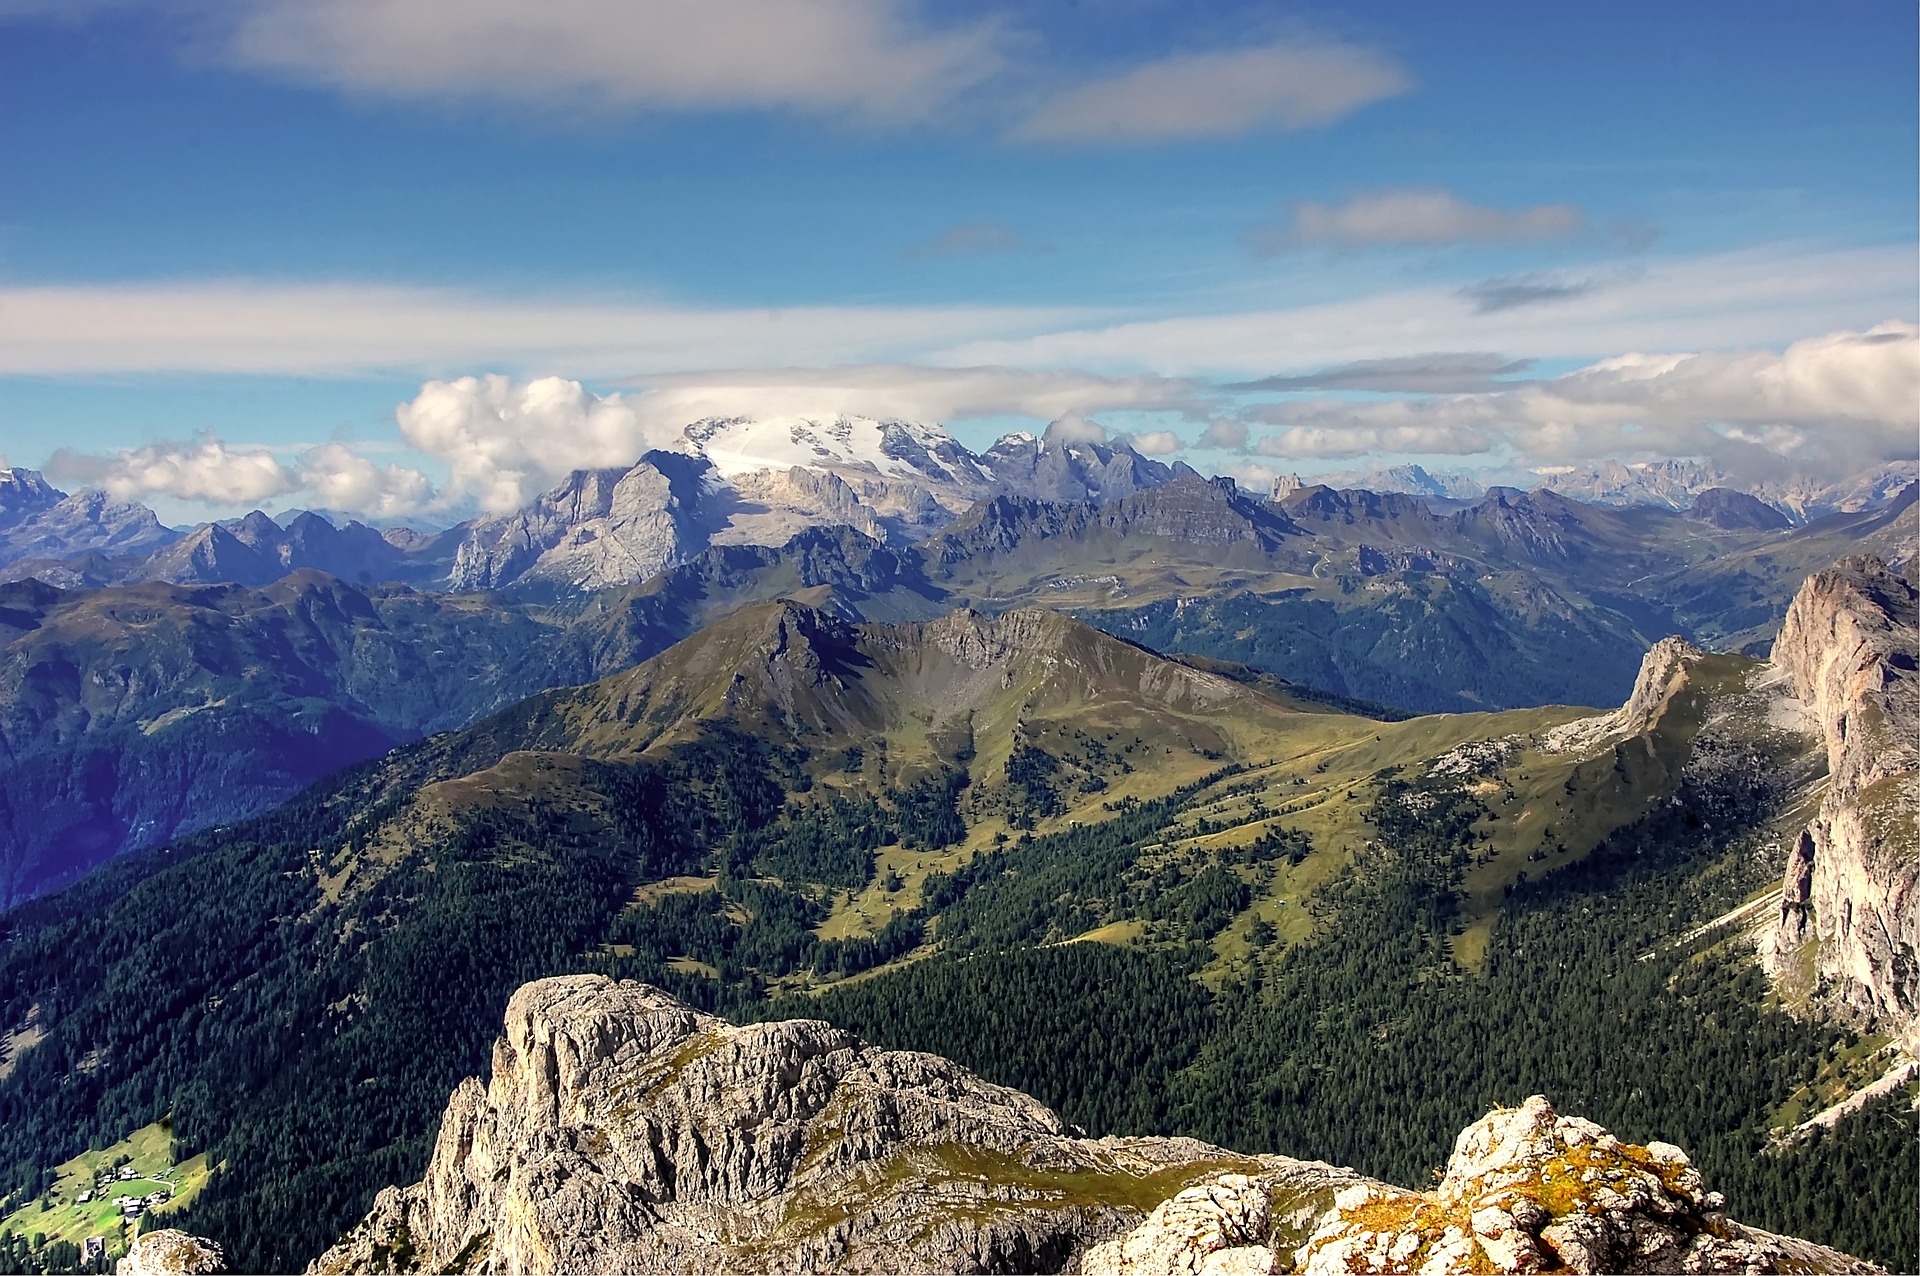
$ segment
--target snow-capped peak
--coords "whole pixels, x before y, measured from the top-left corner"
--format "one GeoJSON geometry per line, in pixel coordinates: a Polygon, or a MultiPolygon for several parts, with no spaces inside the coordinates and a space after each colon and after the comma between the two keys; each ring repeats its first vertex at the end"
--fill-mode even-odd
{"type": "Polygon", "coordinates": [[[684,427],[680,450],[705,458],[723,478],[772,468],[849,466],[869,469],[884,477],[950,481],[964,477],[952,472],[952,463],[968,456],[941,426],[926,423],[855,416],[827,418],[775,416],[762,418],[707,418],[684,427]]]}

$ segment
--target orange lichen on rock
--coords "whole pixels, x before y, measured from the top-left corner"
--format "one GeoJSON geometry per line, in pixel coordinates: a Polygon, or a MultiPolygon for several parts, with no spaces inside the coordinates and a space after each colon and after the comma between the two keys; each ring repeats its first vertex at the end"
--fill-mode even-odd
{"type": "Polygon", "coordinates": [[[1723,1215],[1724,1199],[1709,1191],[1682,1149],[1658,1142],[1643,1147],[1625,1143],[1590,1121],[1558,1115],[1543,1096],[1533,1096],[1518,1108],[1497,1110],[1461,1132],[1441,1183],[1433,1193],[1412,1193],[1365,1184],[1347,1188],[1294,1258],[1296,1270],[1314,1276],[1334,1273],[1767,1272],[1827,1269],[1840,1256],[1734,1223],[1723,1215]]]}

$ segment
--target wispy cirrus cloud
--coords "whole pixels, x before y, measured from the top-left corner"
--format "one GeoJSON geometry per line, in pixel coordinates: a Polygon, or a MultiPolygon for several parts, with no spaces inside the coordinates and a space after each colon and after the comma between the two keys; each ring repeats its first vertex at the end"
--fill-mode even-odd
{"type": "Polygon", "coordinates": [[[343,374],[384,370],[435,371],[475,366],[540,367],[583,376],[735,364],[833,363],[901,357],[998,331],[1046,329],[1093,312],[1048,307],[904,306],[692,307],[594,298],[508,296],[386,285],[285,284],[244,281],[0,288],[0,373],[69,375],[112,371],[343,374]]]}
{"type": "Polygon", "coordinates": [[[1304,201],[1293,204],[1287,224],[1253,226],[1244,237],[1248,248],[1257,256],[1273,256],[1293,249],[1319,247],[1350,250],[1380,247],[1435,247],[1467,243],[1515,243],[1563,238],[1589,229],[1587,215],[1571,204],[1555,203],[1508,209],[1472,204],[1441,188],[1402,188],[1358,194],[1338,204],[1304,201]]]}
{"type": "Polygon", "coordinates": [[[1197,296],[1169,314],[1070,306],[862,305],[699,307],[599,297],[533,296],[396,286],[249,282],[200,282],[0,287],[0,374],[68,376],[176,372],[305,375],[454,374],[477,367],[583,377],[654,375],[701,368],[901,365],[1085,370],[1089,374],[1242,380],[1250,376],[1312,376],[1329,390],[1334,369],[1385,387],[1398,370],[1410,391],[1423,364],[1432,384],[1476,371],[1430,366],[1434,351],[1507,351],[1513,359],[1593,358],[1627,349],[1710,349],[1783,345],[1807,334],[1913,316],[1911,249],[1891,247],[1826,251],[1777,248],[1644,264],[1606,287],[1547,306],[1483,310],[1452,286],[1392,290],[1340,301],[1284,308],[1227,311],[1197,296]],[[1275,352],[1285,352],[1296,371],[1274,371],[1275,352]]]}
{"type": "Polygon", "coordinates": [[[1242,379],[1273,374],[1276,351],[1304,373],[1342,364],[1428,355],[1431,351],[1504,351],[1516,358],[1589,360],[1626,349],[1700,350],[1783,346],[1810,333],[1863,327],[1888,317],[1914,317],[1912,248],[1891,246],[1831,250],[1770,246],[1715,255],[1647,262],[1603,289],[1550,306],[1481,311],[1454,286],[1410,288],[1303,306],[1189,313],[1085,324],[1013,339],[961,342],[939,353],[941,362],[1021,366],[1150,367],[1165,375],[1242,379]]]}
{"type": "Polygon", "coordinates": [[[1472,303],[1477,313],[1483,314],[1567,301],[1593,294],[1628,276],[1616,270],[1610,277],[1595,273],[1536,272],[1485,279],[1463,287],[1459,294],[1472,303]]]}
{"type": "Polygon", "coordinates": [[[1535,361],[1482,352],[1460,352],[1413,355],[1357,361],[1302,374],[1272,376],[1225,386],[1228,390],[1248,392],[1351,391],[1394,393],[1467,393],[1501,388],[1503,378],[1528,370],[1535,361]]]}
{"type": "Polygon", "coordinates": [[[906,253],[909,260],[988,256],[1018,252],[1029,247],[1024,238],[1011,227],[993,220],[984,220],[953,225],[928,239],[910,246],[906,253]]]}

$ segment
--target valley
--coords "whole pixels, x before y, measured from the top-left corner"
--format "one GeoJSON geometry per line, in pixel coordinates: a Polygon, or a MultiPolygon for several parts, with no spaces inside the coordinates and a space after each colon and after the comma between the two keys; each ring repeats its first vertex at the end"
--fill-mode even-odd
{"type": "MultiPolygon", "coordinates": [[[[1911,485],[1882,506],[1786,528],[1720,525],[1663,508],[1618,509],[1501,488],[1470,507],[1437,510],[1411,496],[1306,487],[1266,500],[1223,480],[1133,465],[1122,482],[1113,450],[1039,451],[1046,464],[1105,480],[1104,501],[987,495],[912,543],[879,526],[809,525],[779,545],[677,543],[657,572],[638,561],[587,588],[484,574],[427,580],[402,562],[431,548],[411,531],[388,539],[305,515],[283,529],[261,514],[223,536],[251,536],[259,571],[220,558],[182,580],[237,580],[256,584],[134,583],[98,587],[52,572],[0,587],[0,745],[9,764],[0,785],[0,899],[20,900],[63,883],[115,854],[265,811],[326,774],[432,732],[464,726],[529,694],[589,681],[643,661],[741,608],[784,597],[852,621],[919,622],[965,606],[992,613],[1028,606],[1050,608],[1159,651],[1252,666],[1334,706],[1363,701],[1362,712],[1453,713],[1616,702],[1628,693],[1642,653],[1668,633],[1762,655],[1801,578],[1843,554],[1877,550],[1901,562],[1920,528],[1911,485]],[[445,592],[502,581],[504,590],[445,592]]],[[[565,526],[565,500],[525,515],[565,526]]]]}
{"type": "MultiPolygon", "coordinates": [[[[1898,1257],[1898,1215],[1913,1199],[1899,1089],[1813,1139],[1777,1136],[1871,1077],[1888,1023],[1789,1013],[1741,937],[1771,922],[1788,854],[1826,772],[1808,710],[1766,662],[1668,640],[1652,649],[1617,712],[1552,707],[1404,718],[1212,660],[1179,663],[1056,612],[1025,608],[878,624],[786,600],[749,604],[633,667],[580,687],[555,689],[338,773],[275,812],[115,860],[63,893],[13,909],[0,959],[0,1014],[37,1032],[0,1081],[0,1161],[30,1193],[52,1148],[64,1158],[166,1117],[180,1146],[223,1165],[178,1220],[250,1267],[294,1268],[334,1242],[377,1186],[417,1174],[447,1091],[485,1064],[498,1005],[525,980],[572,971],[638,980],[739,1022],[821,1017],[886,1046],[932,1051],[1036,1097],[1092,1133],[1190,1134],[1232,1149],[1300,1148],[1395,1182],[1416,1182],[1446,1155],[1441,1139],[1493,1105],[1541,1091],[1633,1138],[1678,1138],[1747,1219],[1872,1256],[1898,1257]]],[[[1896,597],[1891,642],[1912,643],[1896,597]]]]}

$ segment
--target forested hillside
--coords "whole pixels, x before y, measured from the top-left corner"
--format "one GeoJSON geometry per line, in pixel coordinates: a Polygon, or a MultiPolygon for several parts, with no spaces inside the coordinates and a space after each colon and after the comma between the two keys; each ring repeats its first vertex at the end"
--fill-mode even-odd
{"type": "Polygon", "coordinates": [[[825,1016],[883,1044],[936,1051],[1034,1094],[1095,1132],[1186,1132],[1234,1146],[1327,1158],[1412,1183],[1445,1157],[1444,1139],[1488,1106],[1539,1091],[1632,1137],[1681,1141],[1744,1217],[1897,1263],[1915,1189],[1911,1162],[1887,1157],[1892,1107],[1775,1152],[1769,1137],[1864,1078],[1878,1044],[1774,1009],[1737,927],[1711,924],[1780,874],[1780,821],[1816,773],[1812,738],[1781,725],[1752,661],[1700,655],[1648,668],[1632,712],[1588,721],[1565,709],[1380,721],[1171,662],[1055,615],[955,616],[929,626],[858,626],[782,603],[749,612],[594,688],[543,694],[475,726],[345,772],[270,815],[137,855],[7,915],[0,951],[0,1021],[13,1033],[0,1087],[0,1166],[9,1210],[45,1192],[53,1164],[165,1118],[179,1150],[221,1166],[177,1223],[220,1240],[243,1268],[296,1268],[341,1234],[380,1186],[417,1179],[449,1088],[483,1068],[506,995],[528,978],[584,970],[640,979],[737,1018],[825,1016]]]}

